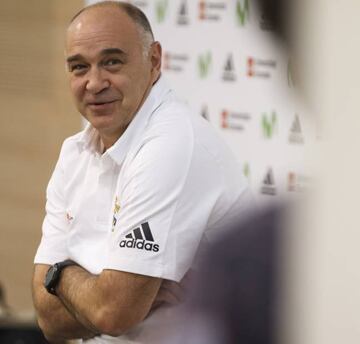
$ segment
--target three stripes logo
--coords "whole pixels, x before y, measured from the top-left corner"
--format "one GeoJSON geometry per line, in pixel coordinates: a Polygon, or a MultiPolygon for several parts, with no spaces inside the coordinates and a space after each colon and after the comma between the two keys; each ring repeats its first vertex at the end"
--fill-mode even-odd
{"type": "Polygon", "coordinates": [[[183,0],[180,6],[178,14],[177,24],[180,25],[188,25],[189,23],[188,9],[187,5],[187,1],[185,0],[183,0]]]}
{"type": "Polygon", "coordinates": [[[261,189],[261,193],[264,194],[273,196],[276,195],[276,191],[275,182],[272,169],[270,167],[267,172],[263,181],[261,189]]]}
{"type": "Polygon", "coordinates": [[[126,235],[124,240],[120,241],[119,245],[120,247],[135,248],[142,250],[157,252],[159,251],[159,245],[154,243],[154,239],[148,222],[146,222],[141,224],[141,226],[134,229],[128,234],[126,235]]]}
{"type": "Polygon", "coordinates": [[[233,58],[232,54],[229,54],[226,61],[224,68],[223,75],[223,80],[228,81],[236,81],[236,77],[234,65],[233,58]]]}
{"type": "Polygon", "coordinates": [[[290,129],[289,142],[295,144],[304,144],[304,138],[302,132],[299,116],[296,113],[294,120],[290,129]]]}
{"type": "Polygon", "coordinates": [[[204,105],[201,110],[201,116],[205,119],[209,121],[209,117],[208,108],[206,105],[204,105]]]}

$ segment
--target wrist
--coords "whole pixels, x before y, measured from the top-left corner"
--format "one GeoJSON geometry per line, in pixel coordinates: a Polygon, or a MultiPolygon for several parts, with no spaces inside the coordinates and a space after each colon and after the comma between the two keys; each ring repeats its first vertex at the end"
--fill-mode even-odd
{"type": "Polygon", "coordinates": [[[61,279],[61,276],[63,272],[63,270],[70,266],[77,265],[74,261],[70,260],[64,260],[66,261],[59,262],[51,266],[50,267],[47,272],[45,277],[44,284],[45,289],[51,294],[56,295],[58,295],[56,291],[61,279]]]}

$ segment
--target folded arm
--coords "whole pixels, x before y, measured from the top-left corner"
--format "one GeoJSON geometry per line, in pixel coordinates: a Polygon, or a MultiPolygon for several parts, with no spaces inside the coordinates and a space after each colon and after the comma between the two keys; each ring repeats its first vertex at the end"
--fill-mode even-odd
{"type": "Polygon", "coordinates": [[[105,270],[99,275],[93,275],[79,266],[68,266],[62,273],[59,285],[56,290],[58,297],[75,318],[95,332],[112,336],[118,336],[139,323],[147,316],[149,312],[161,285],[162,279],[130,273],[112,270],[105,270]]]}
{"type": "Polygon", "coordinates": [[[52,343],[61,343],[68,339],[82,338],[85,339],[91,338],[95,336],[96,332],[92,331],[79,322],[64,306],[58,297],[48,293],[43,285],[46,273],[49,269],[49,265],[40,264],[36,264],[34,270],[32,286],[32,292],[34,304],[37,313],[38,323],[46,338],[52,343]]]}

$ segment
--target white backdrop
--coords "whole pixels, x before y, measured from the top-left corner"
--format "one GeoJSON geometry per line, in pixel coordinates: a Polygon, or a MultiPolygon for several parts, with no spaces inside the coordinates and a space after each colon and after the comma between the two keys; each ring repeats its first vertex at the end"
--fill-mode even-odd
{"type": "MultiPolygon", "coordinates": [[[[238,160],[243,163],[245,172],[255,193],[261,201],[274,200],[278,195],[289,196],[302,191],[308,183],[308,177],[304,167],[304,151],[314,143],[316,136],[313,122],[294,95],[294,82],[292,77],[289,59],[272,37],[271,29],[263,15],[258,14],[253,1],[249,0],[208,1],[200,0],[134,0],[129,2],[141,8],[146,14],[152,25],[156,40],[161,42],[163,49],[163,74],[180,96],[187,101],[198,114],[206,117],[225,139],[235,154],[238,160]]],[[[96,2],[87,0],[88,4],[96,2]]]]}

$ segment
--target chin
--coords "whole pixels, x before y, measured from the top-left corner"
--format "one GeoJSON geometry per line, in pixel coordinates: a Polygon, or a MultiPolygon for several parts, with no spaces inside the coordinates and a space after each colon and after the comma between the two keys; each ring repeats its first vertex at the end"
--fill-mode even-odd
{"type": "Polygon", "coordinates": [[[92,126],[95,128],[99,129],[113,126],[114,124],[114,119],[112,115],[104,114],[91,114],[84,117],[92,124],[92,126]]]}
{"type": "Polygon", "coordinates": [[[114,121],[105,120],[97,119],[98,120],[93,120],[90,122],[94,128],[98,130],[100,134],[100,135],[113,136],[120,137],[125,130],[126,130],[126,126],[124,127],[122,123],[114,123],[114,121]]]}

